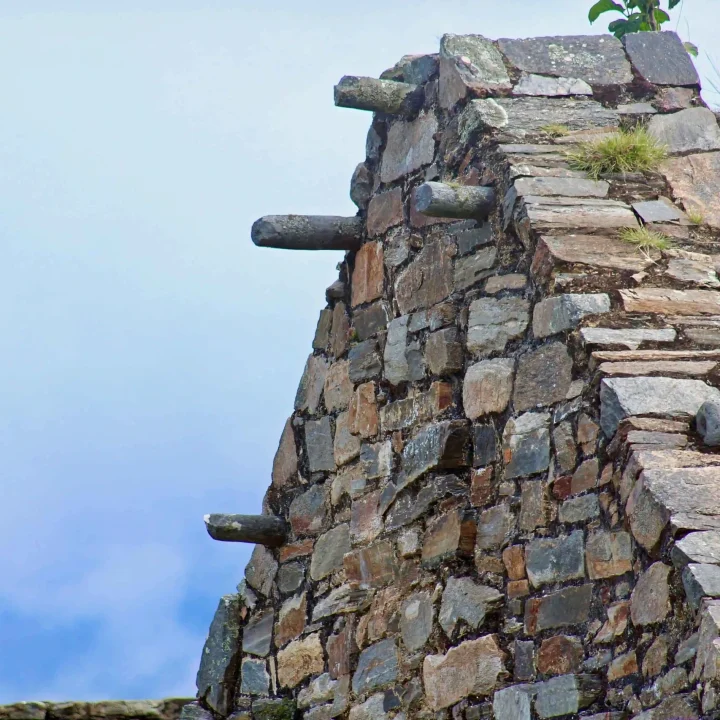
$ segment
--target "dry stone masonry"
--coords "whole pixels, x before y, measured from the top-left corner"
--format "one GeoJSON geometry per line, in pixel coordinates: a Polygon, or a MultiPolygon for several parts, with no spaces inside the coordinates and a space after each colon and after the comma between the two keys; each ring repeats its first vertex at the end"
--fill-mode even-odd
{"type": "Polygon", "coordinates": [[[237,593],[221,598],[197,673],[198,699],[184,708],[182,720],[530,720],[552,718],[667,720],[720,718],[720,201],[720,128],[700,98],[698,76],[677,35],[665,32],[630,35],[623,43],[610,36],[489,40],[479,35],[445,35],[437,55],[407,56],[378,79],[345,77],[335,89],[336,105],[374,111],[364,160],[353,174],[350,194],[360,210],[355,218],[281,216],[260,219],[252,229],[255,244],[284,249],[345,249],[338,280],[329,287],[292,413],[283,429],[261,517],[209,515],[207,528],[215,539],[258,542],[237,593]],[[568,150],[642,122],[670,155],[657,172],[589,177],[568,165],[568,150]],[[673,237],[673,249],[641,251],[621,239],[620,230],[642,225],[673,237]]]}
{"type": "Polygon", "coordinates": [[[185,720],[331,720],[528,720],[550,718],[666,720],[720,717],[720,232],[720,127],[700,98],[698,76],[677,35],[666,32],[629,35],[624,44],[610,36],[488,40],[480,35],[445,35],[438,55],[407,56],[379,78],[344,77],[335,89],[336,105],[374,111],[365,158],[353,175],[350,194],[360,210],[355,218],[280,216],[258,220],[252,231],[255,244],[280,248],[347,250],[338,281],[329,288],[293,411],[283,430],[261,517],[210,515],[206,521],[215,539],[258,542],[237,593],[223,598],[208,637],[198,676],[198,701],[185,708],[185,720]],[[591,177],[570,167],[567,153],[577,145],[641,123],[668,149],[668,158],[657,172],[591,177]],[[673,238],[673,249],[640,251],[620,238],[621,229],[642,225],[673,238]]]}

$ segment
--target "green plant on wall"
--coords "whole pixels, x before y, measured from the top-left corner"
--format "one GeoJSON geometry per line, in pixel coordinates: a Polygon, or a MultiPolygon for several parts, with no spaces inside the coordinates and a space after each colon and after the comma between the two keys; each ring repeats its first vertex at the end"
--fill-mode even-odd
{"type": "MultiPolygon", "coordinates": [[[[588,17],[591,25],[602,15],[609,12],[617,12],[625,16],[609,23],[608,30],[620,39],[625,34],[646,31],[660,31],[663,24],[671,20],[668,12],[661,7],[661,0],[621,0],[617,3],[613,0],[600,0],[591,7],[588,17]]],[[[692,55],[697,56],[697,48],[690,43],[685,43],[685,47],[692,55]]],[[[668,9],[672,10],[682,2],[682,0],[668,0],[668,9]]]]}

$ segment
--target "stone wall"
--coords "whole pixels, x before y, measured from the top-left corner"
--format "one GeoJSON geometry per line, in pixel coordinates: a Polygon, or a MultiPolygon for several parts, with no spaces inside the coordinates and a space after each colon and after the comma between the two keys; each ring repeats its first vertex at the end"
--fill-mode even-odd
{"type": "Polygon", "coordinates": [[[190,699],[172,698],[163,700],[137,701],[68,702],[59,703],[47,702],[23,702],[10,705],[0,706],[0,720],[178,720],[184,707],[190,699]]]}
{"type": "Polygon", "coordinates": [[[696,72],[675,33],[640,33],[622,43],[609,36],[490,41],[478,35],[443,37],[439,55],[405,57],[378,81],[345,78],[338,93],[365,93],[364,108],[383,103],[393,114],[375,113],[367,140],[367,156],[354,173],[350,192],[365,225],[361,247],[347,253],[321,315],[291,416],[282,432],[263,513],[286,519],[290,536],[280,548],[256,546],[237,593],[222,598],[207,640],[198,677],[198,702],[186,707],[184,718],[348,720],[591,718],[595,720],[717,718],[720,638],[720,460],[698,436],[694,417],[705,402],[719,402],[720,322],[720,131],[715,115],[702,105],[696,72]],[[567,150],[639,122],[670,148],[670,156],[659,172],[590,178],[568,166],[567,150]],[[430,217],[418,210],[417,188],[427,181],[494,188],[497,201],[486,221],[430,217]],[[674,238],[674,250],[642,251],[620,239],[619,230],[641,222],[674,238]]]}

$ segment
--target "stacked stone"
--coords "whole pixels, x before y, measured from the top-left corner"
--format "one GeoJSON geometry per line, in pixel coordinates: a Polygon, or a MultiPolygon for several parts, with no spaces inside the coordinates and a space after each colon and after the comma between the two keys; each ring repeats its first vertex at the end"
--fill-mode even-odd
{"type": "Polygon", "coordinates": [[[697,74],[674,33],[642,33],[621,43],[609,35],[490,41],[478,35],[443,37],[439,56],[406,56],[379,80],[345,77],[336,90],[337,104],[375,110],[365,160],[355,171],[350,192],[364,224],[363,243],[348,252],[322,312],[291,416],[283,430],[263,511],[285,522],[286,537],[279,547],[256,546],[237,594],[223,597],[206,643],[198,679],[199,702],[186,708],[186,718],[348,720],[577,718],[661,720],[720,717],[717,698],[720,638],[720,460],[695,432],[698,410],[706,439],[719,419],[720,291],[720,131],[714,114],[702,105],[697,74]],[[590,178],[568,166],[567,150],[640,121],[669,148],[670,158],[657,173],[590,178]],[[619,239],[619,230],[641,223],[675,237],[675,250],[641,251],[619,239]],[[452,217],[432,217],[427,208],[427,183],[441,183],[452,217]],[[497,201],[489,211],[467,202],[466,188],[492,188],[497,201]],[[689,221],[689,212],[705,216],[702,228],[689,221]],[[548,131],[551,124],[566,125],[567,135],[548,131]]]}
{"type": "Polygon", "coordinates": [[[0,707],[0,720],[177,720],[190,699],[184,698],[171,698],[163,700],[79,702],[22,702],[0,707]]]}

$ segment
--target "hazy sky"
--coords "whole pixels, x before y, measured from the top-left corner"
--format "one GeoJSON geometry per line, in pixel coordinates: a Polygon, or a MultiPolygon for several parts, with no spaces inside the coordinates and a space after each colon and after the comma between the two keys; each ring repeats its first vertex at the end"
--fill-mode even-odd
{"type": "MultiPolygon", "coordinates": [[[[0,703],[29,699],[139,698],[194,693],[194,678],[204,638],[219,597],[235,590],[251,548],[211,542],[201,520],[206,512],[258,512],[282,426],[289,413],[327,287],[342,255],[299,254],[255,249],[248,236],[254,218],[275,212],[354,214],[347,192],[352,169],[363,157],[369,114],[333,108],[332,85],[344,74],[376,75],[408,52],[435,52],[443,32],[480,33],[492,37],[601,32],[605,25],[586,26],[587,1],[388,0],[251,3],[246,0],[0,0],[0,348],[0,703]]],[[[720,0],[688,0],[680,32],[710,50],[720,24],[720,0]]]]}

